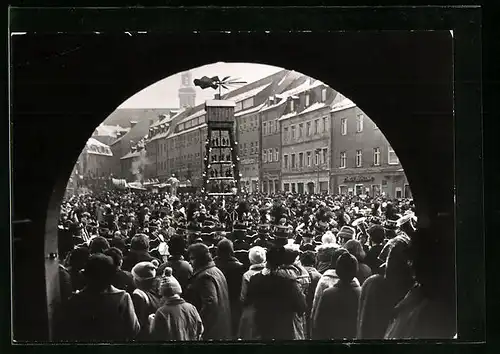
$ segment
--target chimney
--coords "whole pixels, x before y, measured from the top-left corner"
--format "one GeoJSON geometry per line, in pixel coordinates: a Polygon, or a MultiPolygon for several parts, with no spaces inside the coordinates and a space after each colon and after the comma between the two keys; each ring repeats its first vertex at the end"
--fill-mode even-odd
{"type": "Polygon", "coordinates": [[[220,100],[221,99],[221,95],[217,93],[214,95],[214,99],[216,100],[220,100]]]}
{"type": "Polygon", "coordinates": [[[137,147],[136,146],[132,146],[131,149],[131,150],[133,153],[137,151],[137,147]]]}
{"type": "Polygon", "coordinates": [[[134,128],[134,127],[137,123],[137,121],[130,121],[131,129],[134,128]]]}

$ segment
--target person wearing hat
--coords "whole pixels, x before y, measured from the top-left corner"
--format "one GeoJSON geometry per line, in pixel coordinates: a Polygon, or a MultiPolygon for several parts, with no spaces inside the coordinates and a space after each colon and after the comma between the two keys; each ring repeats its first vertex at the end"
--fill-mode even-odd
{"type": "Polygon", "coordinates": [[[402,300],[414,284],[414,281],[411,268],[408,261],[408,253],[409,241],[401,237],[396,237],[390,248],[383,275],[376,274],[368,278],[362,286],[360,298],[357,325],[357,339],[383,339],[393,314],[394,308],[398,302],[402,300]]]}
{"type": "Polygon", "coordinates": [[[232,334],[233,338],[236,338],[242,308],[240,300],[243,274],[247,268],[234,256],[233,243],[227,239],[222,239],[217,245],[217,255],[214,260],[216,267],[221,270],[225,277],[227,282],[229,299],[231,308],[232,326],[232,334]]]}
{"type": "Polygon", "coordinates": [[[347,226],[343,226],[337,235],[337,239],[339,240],[340,245],[342,245],[346,243],[347,241],[355,238],[355,230],[353,227],[347,226]]]}
{"type": "Polygon", "coordinates": [[[260,224],[258,227],[258,232],[256,237],[253,243],[252,242],[252,247],[258,246],[262,247],[266,249],[270,248],[272,245],[272,241],[270,236],[271,228],[269,224],[260,224]]]}
{"type": "Polygon", "coordinates": [[[336,262],[336,268],[339,279],[337,283],[331,287],[325,290],[320,300],[313,322],[313,326],[312,339],[321,339],[325,340],[338,339],[352,339],[356,338],[356,332],[358,305],[361,289],[359,283],[355,281],[358,265],[357,259],[352,255],[348,253],[343,253],[336,262]]]}
{"type": "Polygon", "coordinates": [[[313,233],[309,231],[305,231],[302,235],[302,237],[299,249],[301,252],[310,251],[315,251],[317,245],[314,244],[314,237],[313,233]]]}
{"type": "Polygon", "coordinates": [[[149,340],[149,315],[154,314],[159,307],[160,307],[162,298],[159,292],[159,278],[156,273],[158,262],[148,262],[146,261],[137,263],[132,270],[132,274],[136,288],[133,292],[132,297],[135,310],[141,327],[141,331],[138,338],[140,340],[149,340]]]}
{"type": "Polygon", "coordinates": [[[310,340],[311,332],[311,320],[310,316],[311,314],[314,296],[318,283],[322,275],[315,269],[316,253],[312,250],[305,250],[300,255],[300,261],[301,265],[305,268],[309,275],[311,282],[308,289],[306,297],[307,308],[305,313],[306,317],[306,338],[310,340]]]}
{"type": "Polygon", "coordinates": [[[72,292],[75,292],[83,289],[86,285],[85,281],[85,277],[83,271],[90,256],[89,248],[85,247],[77,247],[69,253],[65,267],[70,276],[70,281],[72,292]]]}
{"type": "Polygon", "coordinates": [[[245,306],[251,306],[255,309],[254,320],[255,327],[252,333],[253,339],[268,340],[289,340],[300,339],[300,333],[298,333],[296,326],[296,316],[304,313],[306,309],[306,302],[305,297],[299,286],[297,280],[287,276],[283,276],[281,268],[286,262],[286,252],[285,248],[276,246],[271,248],[266,254],[266,268],[251,277],[248,287],[245,306]]]}
{"type": "Polygon", "coordinates": [[[227,340],[231,339],[231,314],[227,282],[225,277],[221,270],[216,267],[211,255],[207,246],[202,243],[197,243],[189,246],[188,253],[194,272],[189,281],[184,298],[196,307],[202,319],[204,327],[204,332],[203,339],[208,340],[227,340]]]}
{"type": "Polygon", "coordinates": [[[105,342],[119,342],[135,340],[140,330],[140,326],[130,295],[126,291],[118,289],[111,285],[116,268],[111,257],[101,254],[93,254],[89,259],[85,267],[86,287],[68,300],[64,309],[64,314],[58,327],[57,336],[64,341],[105,342]]]}
{"type": "Polygon", "coordinates": [[[145,262],[150,262],[156,259],[149,254],[149,237],[144,234],[137,234],[132,238],[130,246],[130,250],[128,254],[124,258],[122,268],[127,271],[132,271],[132,269],[137,263],[147,261],[145,262]]]}
{"type": "Polygon", "coordinates": [[[331,260],[335,252],[340,246],[336,243],[336,238],[332,232],[330,231],[324,233],[321,239],[322,241],[321,245],[317,246],[315,250],[317,254],[316,263],[316,268],[318,272],[322,274],[331,267],[331,260]]]}
{"type": "Polygon", "coordinates": [[[166,267],[160,283],[160,292],[163,298],[163,305],[158,309],[154,315],[150,315],[151,327],[150,336],[153,341],[193,341],[200,340],[203,333],[203,324],[200,316],[195,306],[187,302],[181,297],[182,291],[182,287],[172,273],[172,268],[166,267]]]}

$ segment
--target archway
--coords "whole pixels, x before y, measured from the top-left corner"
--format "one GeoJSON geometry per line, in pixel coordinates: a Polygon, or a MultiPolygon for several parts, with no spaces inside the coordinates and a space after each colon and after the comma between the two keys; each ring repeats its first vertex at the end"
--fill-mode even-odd
{"type": "Polygon", "coordinates": [[[32,220],[22,235],[14,229],[14,237],[19,237],[14,254],[15,260],[31,255],[38,266],[14,263],[14,276],[18,281],[15,292],[33,295],[29,297],[16,296],[14,327],[22,329],[15,335],[20,339],[44,339],[48,337],[51,295],[56,283],[55,264],[47,255],[57,253],[54,237],[57,226],[58,207],[71,170],[84,143],[102,119],[126,98],[162,77],[210,62],[224,61],[243,62],[260,62],[296,70],[321,79],[349,97],[367,112],[384,133],[398,154],[412,188],[419,218],[430,229],[429,241],[446,245],[447,253],[440,254],[443,274],[454,274],[453,171],[453,119],[451,84],[451,44],[448,33],[413,32],[409,33],[379,33],[369,38],[348,34],[298,34],[292,38],[282,34],[259,35],[213,34],[202,36],[195,34],[172,36],[168,49],[163,41],[123,36],[111,43],[104,36],[98,37],[57,39],[49,36],[26,36],[16,38],[13,44],[14,63],[23,63],[35,56],[33,48],[45,47],[47,53],[62,53],[69,46],[77,47],[81,41],[87,45],[64,56],[55,56],[49,61],[16,67],[13,85],[14,108],[13,113],[14,125],[14,218],[32,220]],[[344,55],[337,56],[323,55],[324,42],[344,55]],[[172,56],[169,50],[176,47],[183,48],[182,54],[172,56]],[[28,283],[22,279],[28,273],[33,280],[28,283]],[[194,41],[200,44],[192,48],[185,45],[194,41]],[[351,48],[363,48],[362,56],[351,48]],[[135,56],[130,56],[131,45],[135,48],[135,56]],[[90,92],[81,90],[86,87],[96,87],[90,92]],[[412,132],[403,133],[411,123],[412,132]],[[52,174],[46,171],[61,171],[52,174]]]}

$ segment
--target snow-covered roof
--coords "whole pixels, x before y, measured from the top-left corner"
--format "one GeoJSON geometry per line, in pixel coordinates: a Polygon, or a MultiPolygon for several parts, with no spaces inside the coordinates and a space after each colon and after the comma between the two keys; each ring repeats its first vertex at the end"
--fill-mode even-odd
{"type": "Polygon", "coordinates": [[[140,156],[140,153],[141,152],[137,151],[134,152],[131,151],[129,152],[124,156],[120,159],[122,160],[140,156]]]}
{"type": "Polygon", "coordinates": [[[265,106],[265,103],[264,103],[260,105],[249,109],[244,111],[240,111],[234,114],[235,117],[243,116],[244,115],[253,113],[257,112],[265,106]]]}
{"type": "Polygon", "coordinates": [[[232,100],[207,100],[205,104],[206,106],[211,107],[235,107],[235,102],[232,100]]]}
{"type": "Polygon", "coordinates": [[[351,108],[356,106],[357,105],[350,100],[351,99],[345,98],[344,99],[337,103],[332,106],[331,111],[332,112],[340,111],[346,109],[351,108]]]}
{"type": "Polygon", "coordinates": [[[183,123],[195,118],[203,116],[206,112],[205,109],[203,109],[199,111],[180,120],[178,123],[179,124],[183,123]]]}
{"type": "Polygon", "coordinates": [[[280,121],[294,117],[298,115],[299,115],[299,113],[295,111],[293,112],[292,112],[282,115],[278,120],[280,121]]]}
{"type": "Polygon", "coordinates": [[[127,132],[131,129],[129,128],[124,128],[118,125],[114,126],[110,125],[103,125],[105,124],[101,125],[96,128],[97,134],[97,136],[107,136],[111,137],[116,138],[118,132],[127,132]]]}
{"type": "Polygon", "coordinates": [[[299,113],[302,114],[314,111],[328,106],[323,102],[316,102],[314,103],[299,113]]]}
{"type": "Polygon", "coordinates": [[[185,111],[185,109],[181,109],[176,111],[171,111],[171,115],[168,115],[164,118],[152,124],[150,127],[157,127],[162,124],[166,124],[168,123],[175,118],[185,111]]]}
{"type": "Polygon", "coordinates": [[[169,136],[170,137],[168,138],[173,137],[187,133],[206,127],[207,125],[208,124],[204,123],[203,124],[184,130],[180,132],[174,133],[169,136]]]}
{"type": "Polygon", "coordinates": [[[87,142],[85,148],[86,153],[101,155],[109,156],[113,156],[112,152],[109,146],[93,138],[90,138],[87,142]]]}
{"type": "Polygon", "coordinates": [[[309,79],[305,81],[305,82],[298,86],[282,93],[280,94],[276,94],[276,98],[280,98],[280,102],[270,105],[266,107],[261,110],[262,112],[271,109],[278,107],[285,103],[288,97],[292,97],[302,92],[309,90],[314,87],[318,86],[317,82],[319,81],[317,80],[311,84],[309,79]]]}
{"type": "Polygon", "coordinates": [[[253,97],[271,85],[273,83],[268,83],[260,86],[232,97],[227,97],[226,100],[230,100],[235,102],[239,102],[249,98],[253,97]]]}

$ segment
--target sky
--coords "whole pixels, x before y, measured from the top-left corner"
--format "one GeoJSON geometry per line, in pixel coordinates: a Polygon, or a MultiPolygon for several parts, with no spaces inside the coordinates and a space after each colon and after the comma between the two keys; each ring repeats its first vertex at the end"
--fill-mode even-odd
{"type": "MultiPolygon", "coordinates": [[[[178,90],[181,84],[181,73],[179,73],[161,80],[145,88],[131,97],[121,104],[118,108],[179,108],[178,90]]],[[[211,77],[216,76],[222,77],[229,76],[232,78],[238,78],[249,83],[273,74],[284,69],[278,67],[259,64],[243,63],[231,63],[219,62],[191,69],[193,80],[205,76],[211,77]]],[[[213,99],[214,95],[216,91],[210,88],[203,90],[196,86],[196,105],[201,104],[208,99],[213,99]]],[[[222,93],[230,92],[230,90],[223,90],[222,93]]],[[[233,89],[239,88],[236,85],[233,89]]]]}

